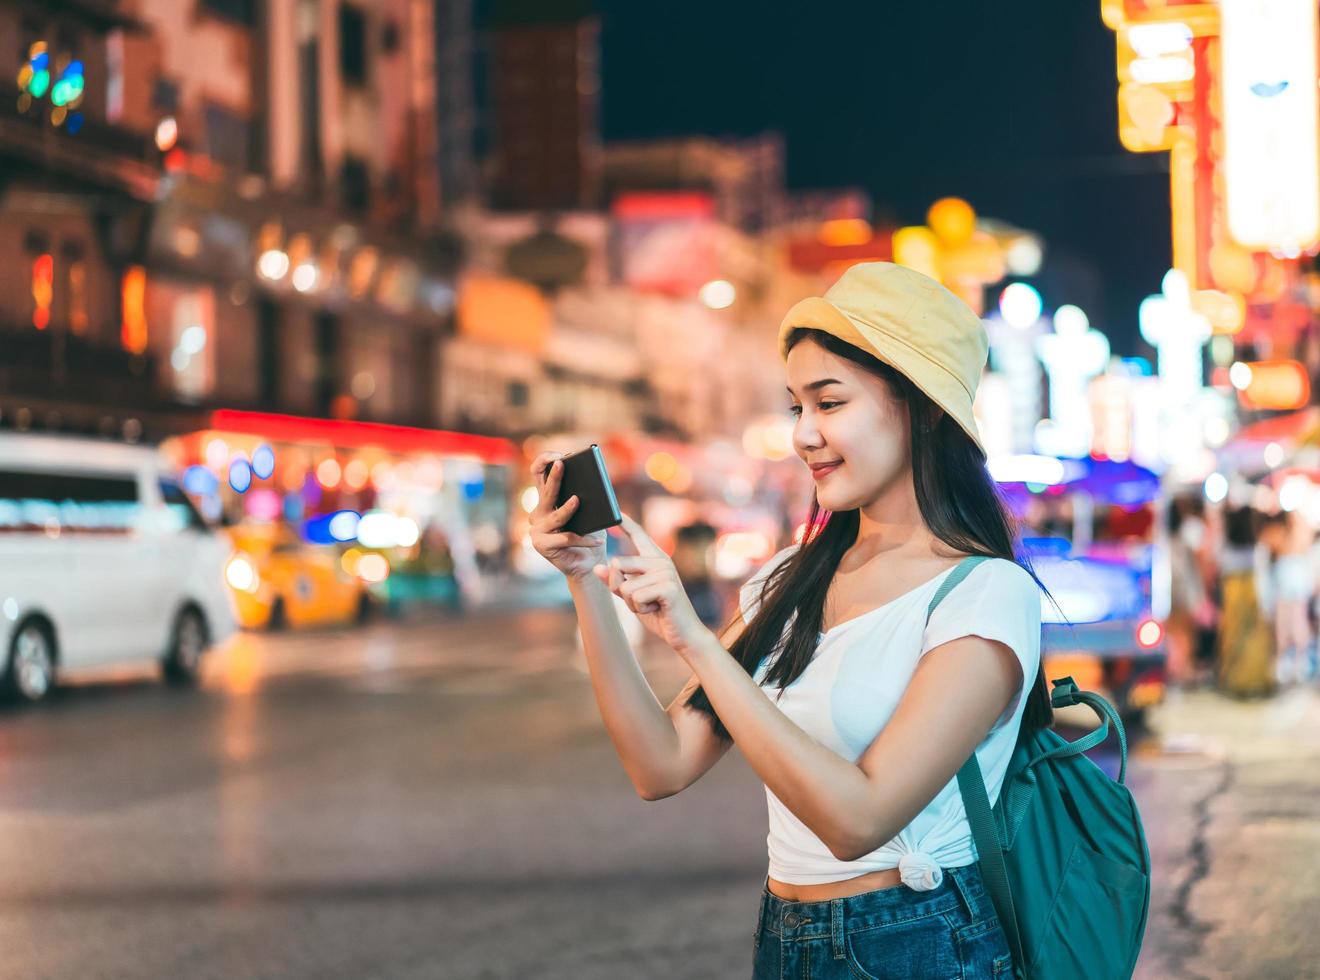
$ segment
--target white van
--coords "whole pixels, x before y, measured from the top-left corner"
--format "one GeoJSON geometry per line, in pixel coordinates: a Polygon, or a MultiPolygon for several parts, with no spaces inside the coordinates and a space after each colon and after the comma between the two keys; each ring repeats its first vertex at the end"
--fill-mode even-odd
{"type": "Polygon", "coordinates": [[[232,549],[226,536],[210,528],[180,488],[163,456],[155,449],[76,437],[0,432],[0,638],[4,683],[10,693],[25,701],[38,701],[47,695],[58,676],[82,668],[159,661],[168,680],[184,682],[194,680],[206,647],[231,635],[237,626],[222,571],[232,549]]]}

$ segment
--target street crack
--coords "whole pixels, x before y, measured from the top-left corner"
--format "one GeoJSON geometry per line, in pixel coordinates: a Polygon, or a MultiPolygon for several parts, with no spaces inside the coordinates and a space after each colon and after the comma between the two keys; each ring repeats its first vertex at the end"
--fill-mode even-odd
{"type": "Polygon", "coordinates": [[[1190,937],[1189,942],[1173,954],[1173,964],[1181,968],[1185,960],[1199,953],[1205,937],[1214,929],[1213,924],[1200,919],[1190,910],[1191,895],[1198,884],[1209,876],[1211,861],[1208,839],[1208,829],[1212,819],[1211,808],[1214,802],[1229,791],[1234,779],[1234,766],[1226,759],[1222,764],[1221,777],[1193,806],[1193,835],[1187,853],[1189,870],[1168,906],[1169,915],[1176,929],[1190,937]]]}

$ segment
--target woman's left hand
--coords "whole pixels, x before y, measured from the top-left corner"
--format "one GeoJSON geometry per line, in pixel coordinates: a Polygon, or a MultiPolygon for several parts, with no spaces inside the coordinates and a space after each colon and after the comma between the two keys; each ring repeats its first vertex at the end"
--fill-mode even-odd
{"type": "Polygon", "coordinates": [[[644,626],[682,656],[712,634],[697,615],[683,586],[672,560],[635,521],[623,513],[621,529],[637,550],[638,554],[614,556],[607,564],[597,564],[592,571],[615,594],[622,598],[644,626]]]}

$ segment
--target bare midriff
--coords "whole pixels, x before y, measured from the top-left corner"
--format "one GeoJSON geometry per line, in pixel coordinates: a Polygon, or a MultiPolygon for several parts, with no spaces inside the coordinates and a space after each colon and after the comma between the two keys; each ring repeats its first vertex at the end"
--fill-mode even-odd
{"type": "Polygon", "coordinates": [[[808,902],[823,901],[839,898],[849,897],[871,891],[894,887],[902,883],[899,869],[894,868],[869,873],[840,881],[804,885],[781,882],[771,877],[767,877],[767,888],[774,895],[789,901],[808,902]]]}

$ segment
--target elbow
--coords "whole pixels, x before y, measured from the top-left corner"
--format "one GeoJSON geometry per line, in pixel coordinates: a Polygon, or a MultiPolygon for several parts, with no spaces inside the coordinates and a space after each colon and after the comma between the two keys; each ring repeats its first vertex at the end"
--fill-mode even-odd
{"type": "Polygon", "coordinates": [[[852,841],[835,841],[827,844],[829,850],[836,860],[843,862],[852,862],[858,860],[870,852],[873,848],[861,846],[852,841]]]}
{"type": "Polygon", "coordinates": [[[644,801],[651,802],[662,800],[677,794],[675,789],[646,786],[635,786],[638,797],[644,801]]]}
{"type": "Polygon", "coordinates": [[[840,862],[850,862],[858,860],[871,853],[880,845],[871,833],[860,828],[840,828],[823,840],[831,853],[840,862]]]}
{"type": "Polygon", "coordinates": [[[677,794],[683,787],[675,784],[670,780],[662,778],[658,779],[653,778],[643,779],[639,778],[633,780],[634,789],[638,797],[644,801],[651,802],[662,800],[677,794]]]}

